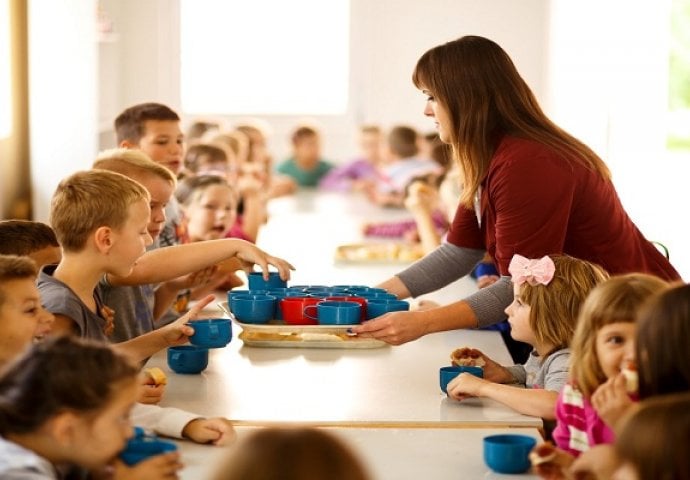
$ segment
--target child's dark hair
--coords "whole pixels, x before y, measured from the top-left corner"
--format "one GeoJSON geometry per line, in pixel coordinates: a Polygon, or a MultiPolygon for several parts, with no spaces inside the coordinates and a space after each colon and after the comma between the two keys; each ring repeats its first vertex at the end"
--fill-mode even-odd
{"type": "Polygon", "coordinates": [[[641,402],[639,410],[626,422],[615,443],[616,451],[620,459],[633,465],[639,479],[690,479],[690,463],[687,458],[687,446],[690,441],[690,394],[686,392],[677,394],[654,397],[641,402]]]}
{"type": "Polygon", "coordinates": [[[60,247],[55,234],[51,227],[44,223],[25,220],[4,220],[0,222],[0,254],[9,255],[28,255],[47,247],[60,247]]]}
{"type": "Polygon", "coordinates": [[[638,362],[639,384],[639,393],[641,398],[645,398],[673,393],[690,391],[690,285],[681,285],[669,289],[653,297],[640,312],[637,319],[638,327],[636,347],[636,357],[638,362]]]}
{"type": "Polygon", "coordinates": [[[0,435],[29,433],[36,430],[53,416],[65,410],[84,412],[98,411],[112,400],[112,396],[125,381],[134,381],[139,370],[124,357],[105,344],[69,336],[57,336],[32,346],[28,351],[4,370],[0,379],[0,435]]]}
{"type": "Polygon", "coordinates": [[[225,178],[221,176],[210,174],[205,174],[185,178],[180,182],[176,191],[175,196],[178,202],[183,205],[187,205],[191,203],[194,198],[201,192],[210,186],[216,185],[225,186],[234,193],[235,191],[225,178]]]}
{"type": "Polygon", "coordinates": [[[418,149],[417,140],[418,134],[416,130],[407,126],[397,126],[392,129],[388,135],[388,145],[390,150],[396,155],[401,158],[406,158],[414,156],[418,153],[418,149]]]}
{"type": "Polygon", "coordinates": [[[118,144],[126,140],[137,144],[144,134],[144,123],[151,120],[158,121],[180,121],[178,114],[168,107],[162,104],[150,102],[135,105],[128,108],[118,115],[114,122],[114,125],[118,144]]]}
{"type": "Polygon", "coordinates": [[[220,124],[215,121],[206,121],[200,120],[192,123],[188,129],[186,137],[188,141],[200,140],[207,132],[212,131],[216,131],[220,130],[220,124]]]}
{"type": "Polygon", "coordinates": [[[0,255],[0,308],[4,303],[6,298],[4,289],[2,287],[3,283],[14,280],[28,278],[34,279],[37,274],[37,267],[34,261],[30,257],[11,255],[0,255]]]}
{"type": "Polygon", "coordinates": [[[254,480],[272,480],[278,478],[285,480],[317,480],[327,478],[331,480],[365,480],[369,477],[362,464],[351,450],[333,435],[314,428],[267,428],[258,431],[247,437],[216,475],[213,480],[236,480],[250,478],[254,480]]]}
{"type": "Polygon", "coordinates": [[[214,145],[200,143],[192,145],[188,148],[184,158],[184,167],[191,172],[197,172],[201,162],[203,159],[207,163],[223,163],[227,164],[228,160],[226,152],[221,148],[214,145]]]}
{"type": "Polygon", "coordinates": [[[292,135],[292,143],[294,144],[298,143],[302,139],[314,137],[318,135],[318,132],[314,128],[307,126],[301,126],[294,131],[292,135]]]}

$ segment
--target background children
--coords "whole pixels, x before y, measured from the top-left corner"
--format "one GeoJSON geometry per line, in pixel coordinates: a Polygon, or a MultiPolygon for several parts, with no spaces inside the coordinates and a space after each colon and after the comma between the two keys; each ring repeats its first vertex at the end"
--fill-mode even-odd
{"type": "Polygon", "coordinates": [[[515,254],[509,266],[514,288],[514,300],[506,310],[511,326],[512,337],[535,347],[525,365],[503,367],[485,356],[484,379],[463,372],[448,385],[448,394],[459,401],[468,396],[478,396],[492,398],[524,414],[538,416],[547,419],[554,419],[557,396],[567,378],[568,359],[570,354],[569,345],[572,338],[581,305],[592,288],[608,276],[599,266],[563,254],[532,261],[515,254]],[[519,383],[529,388],[523,389],[501,383],[519,383]]]}
{"type": "Polygon", "coordinates": [[[366,480],[370,478],[362,464],[351,450],[333,435],[313,428],[264,428],[251,434],[239,445],[213,478],[215,480],[324,480],[366,480]]]}
{"type": "Polygon", "coordinates": [[[684,393],[651,398],[642,402],[639,410],[626,422],[619,438],[616,442],[615,449],[622,464],[612,478],[616,480],[671,479],[690,479],[690,463],[687,456],[690,445],[690,394],[684,393]]]}
{"type": "Polygon", "coordinates": [[[599,387],[607,381],[622,377],[621,372],[628,364],[635,364],[634,350],[636,330],[635,318],[642,304],[655,294],[666,288],[667,283],[653,276],[642,274],[630,274],[611,278],[594,289],[583,305],[572,345],[570,380],[560,393],[556,412],[558,423],[553,433],[553,438],[558,447],[575,456],[597,444],[610,443],[614,440],[614,432],[599,416],[597,409],[591,405],[591,397],[599,387]]]}
{"type": "Polygon", "coordinates": [[[22,352],[36,339],[41,339],[50,332],[54,319],[52,314],[43,309],[35,282],[37,271],[35,263],[27,257],[11,255],[0,255],[0,332],[0,367],[15,358],[22,352]]]}
{"type": "Polygon", "coordinates": [[[4,220],[0,222],[0,254],[4,254],[30,256],[36,263],[39,268],[47,264],[58,264],[61,258],[61,252],[59,244],[52,229],[47,225],[43,223],[25,220],[4,220]]]}
{"type": "Polygon", "coordinates": [[[198,143],[190,146],[187,150],[184,157],[184,176],[191,176],[198,175],[213,174],[228,178],[230,171],[230,162],[225,150],[219,146],[202,143],[198,143]]]}
{"type": "Polygon", "coordinates": [[[186,134],[186,141],[189,142],[201,141],[210,134],[212,134],[219,131],[221,127],[220,123],[216,121],[200,120],[196,120],[188,127],[186,134]]]}
{"type": "MultiPolygon", "coordinates": [[[[29,352],[7,367],[0,379],[0,478],[57,478],[56,467],[71,464],[95,471],[117,461],[116,457],[134,431],[128,417],[138,395],[137,368],[107,346],[68,337],[56,337],[32,347],[29,352]]],[[[174,452],[140,463],[133,472],[146,478],[166,478],[167,473],[179,469],[178,454],[174,452]]]]}
{"type": "Polygon", "coordinates": [[[292,157],[285,160],[277,166],[277,172],[292,178],[297,186],[302,187],[316,187],[321,179],[333,168],[333,164],[321,158],[321,140],[319,132],[314,128],[307,126],[299,126],[292,134],[291,139],[293,150],[292,157]]]}
{"type": "Polygon", "coordinates": [[[335,166],[319,181],[319,188],[324,190],[345,192],[355,190],[361,190],[366,184],[374,182],[377,176],[377,167],[381,163],[383,154],[383,133],[380,127],[376,125],[363,125],[359,131],[359,146],[361,153],[359,157],[344,165],[335,166]]]}

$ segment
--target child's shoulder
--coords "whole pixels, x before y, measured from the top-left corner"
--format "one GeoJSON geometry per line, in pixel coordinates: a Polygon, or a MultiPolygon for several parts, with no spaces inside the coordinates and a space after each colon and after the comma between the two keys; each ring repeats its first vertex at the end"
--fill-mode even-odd
{"type": "Polygon", "coordinates": [[[33,452],[15,443],[0,437],[0,478],[33,478],[37,479],[44,478],[55,478],[53,465],[49,461],[33,452]]]}

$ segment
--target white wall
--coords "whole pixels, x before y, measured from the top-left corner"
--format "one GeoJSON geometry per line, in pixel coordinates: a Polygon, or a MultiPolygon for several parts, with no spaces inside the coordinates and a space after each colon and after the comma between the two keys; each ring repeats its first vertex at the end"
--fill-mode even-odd
{"type": "MultiPolygon", "coordinates": [[[[434,129],[432,123],[422,115],[424,97],[412,85],[411,74],[417,59],[428,48],[466,34],[479,34],[493,38],[507,49],[539,97],[543,93],[545,82],[544,48],[547,31],[547,3],[542,0],[495,0],[488,2],[473,0],[434,0],[423,2],[416,0],[352,0],[352,15],[351,82],[349,106],[346,115],[311,117],[323,128],[326,156],[337,161],[344,160],[356,152],[355,138],[357,126],[364,122],[376,122],[387,127],[397,123],[406,123],[425,131],[434,129]]],[[[120,110],[133,103],[157,100],[180,109],[179,74],[179,33],[173,28],[179,25],[179,0],[108,0],[102,3],[111,14],[123,38],[115,47],[120,53],[109,55],[121,62],[125,59],[127,68],[121,69],[120,78],[108,76],[108,81],[122,84],[119,104],[116,109],[111,98],[101,98],[102,104],[107,105],[107,113],[101,113],[103,126],[120,110]]],[[[288,140],[291,129],[303,116],[262,116],[273,128],[269,147],[278,159],[288,154],[288,140]]],[[[109,130],[104,136],[103,147],[112,145],[113,137],[109,130]]],[[[232,124],[246,118],[227,116],[225,120],[232,124]]],[[[185,124],[192,119],[185,117],[185,124]]]]}
{"type": "Polygon", "coordinates": [[[36,220],[46,221],[49,215],[49,203],[58,181],[77,170],[89,168],[97,150],[97,47],[94,23],[96,8],[96,0],[30,0],[28,5],[29,35],[30,146],[31,152],[31,178],[33,190],[34,216],[36,220]]]}

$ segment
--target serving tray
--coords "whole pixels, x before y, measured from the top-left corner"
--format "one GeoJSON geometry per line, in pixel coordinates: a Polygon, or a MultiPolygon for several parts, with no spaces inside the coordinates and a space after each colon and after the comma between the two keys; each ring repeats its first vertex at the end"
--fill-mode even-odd
{"type": "Polygon", "coordinates": [[[379,348],[388,345],[383,341],[371,338],[364,338],[350,335],[346,332],[350,326],[310,325],[289,325],[277,320],[273,320],[267,324],[249,324],[238,321],[229,309],[227,302],[219,302],[219,307],[230,318],[232,322],[239,326],[242,330],[238,337],[246,346],[289,348],[320,348],[363,349],[379,348]]]}

